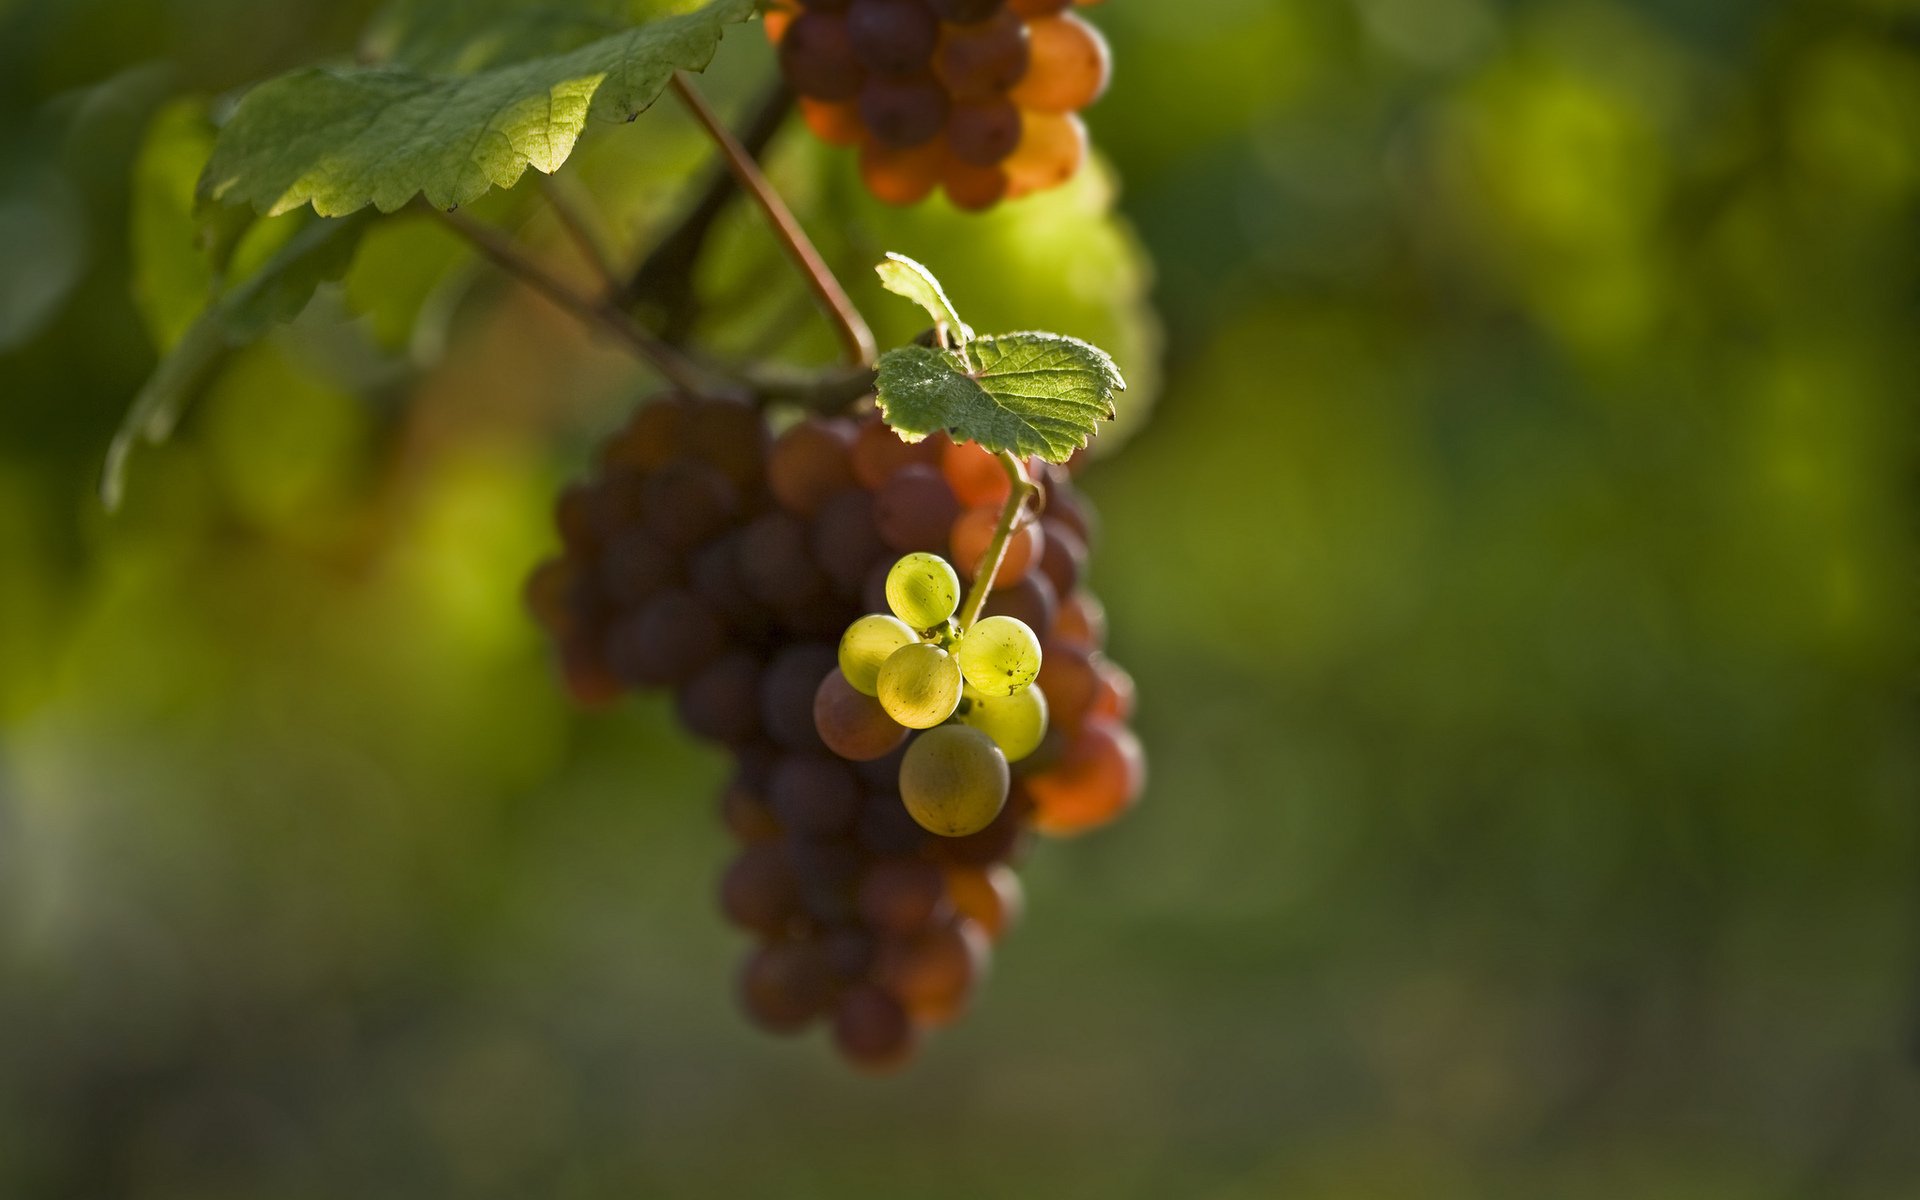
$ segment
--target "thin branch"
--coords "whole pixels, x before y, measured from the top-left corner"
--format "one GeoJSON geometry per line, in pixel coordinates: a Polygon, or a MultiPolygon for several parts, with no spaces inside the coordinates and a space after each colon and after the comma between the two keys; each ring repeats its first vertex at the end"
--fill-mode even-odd
{"type": "MultiPolygon", "coordinates": [[[[671,344],[680,345],[691,336],[700,309],[694,290],[694,272],[717,221],[740,191],[734,173],[725,162],[716,162],[707,172],[696,198],[671,231],[660,238],[622,290],[629,307],[642,308],[641,316],[671,344]]],[[[758,160],[784,123],[793,108],[794,95],[782,80],[776,79],[753,106],[737,138],[750,155],[758,160]]]]}
{"type": "Polygon", "coordinates": [[[427,207],[443,224],[476,247],[480,253],[570,313],[624,341],[639,356],[676,387],[696,395],[710,390],[698,367],[632,319],[609,298],[592,298],[580,292],[530,257],[503,232],[460,212],[427,207]]]}
{"type": "Polygon", "coordinates": [[[973,581],[960,611],[959,624],[962,634],[977,621],[992,590],[993,580],[1004,560],[1016,522],[1029,497],[1038,493],[1040,489],[1028,479],[1023,463],[1010,452],[1002,451],[996,456],[1011,482],[1011,491],[987,548],[976,568],[973,581]]]}
{"type": "Polygon", "coordinates": [[[788,253],[792,257],[840,333],[847,361],[857,364],[871,364],[877,354],[873,334],[782,199],[762,174],[756,161],[719,119],[685,72],[676,72],[672,83],[684,104],[717,144],[740,185],[756,200],[788,253]]]}
{"type": "Polygon", "coordinates": [[[536,173],[540,188],[559,223],[575,244],[582,256],[600,277],[608,294],[612,295],[623,286],[615,255],[602,223],[581,196],[570,177],[536,173]]]}

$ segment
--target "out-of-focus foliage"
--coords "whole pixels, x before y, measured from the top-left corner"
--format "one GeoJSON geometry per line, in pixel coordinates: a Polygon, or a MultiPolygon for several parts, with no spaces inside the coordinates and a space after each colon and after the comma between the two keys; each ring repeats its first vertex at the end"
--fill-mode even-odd
{"type": "MultiPolygon", "coordinates": [[[[1093,11],[1115,43],[1117,86],[1089,117],[1157,271],[1167,381],[1150,421],[1085,477],[1107,518],[1095,575],[1140,694],[1154,776],[1145,807],[1108,833],[1034,856],[1028,913],[978,1010],[899,1081],[850,1079],[820,1046],[768,1042],[724,1004],[734,940],[714,915],[716,759],[680,741],[659,701],[583,718],[559,702],[516,589],[547,543],[551,492],[639,387],[631,367],[525,293],[494,287],[424,222],[377,227],[347,277],[283,334],[235,350],[171,446],[138,459],[125,513],[108,520],[91,499],[98,459],[192,278],[131,270],[162,212],[135,218],[133,184],[176,177],[138,152],[156,112],[353,47],[367,7],[222,0],[19,0],[0,9],[0,1069],[0,1194],[28,1196],[774,1196],[1911,1197],[1916,1187],[1916,780],[1913,526],[1920,304],[1920,7],[1891,0],[1116,0],[1093,11]]],[[[860,198],[844,157],[787,142],[772,165],[890,343],[925,321],[870,280],[881,249],[926,261],[980,329],[1058,328],[1112,349],[1135,388],[1161,365],[1131,297],[1148,281],[1128,232],[1094,221],[1108,176],[974,220],[938,208],[885,214],[860,198]]],[[[585,144],[570,164],[636,252],[705,159],[698,137],[665,108],[585,144]]],[[[729,219],[701,333],[733,351],[832,352],[746,212],[729,219]]],[[[711,86],[736,108],[768,62],[748,37],[728,40],[711,86]]],[[[483,212],[545,248],[564,242],[523,188],[483,212]]]]}

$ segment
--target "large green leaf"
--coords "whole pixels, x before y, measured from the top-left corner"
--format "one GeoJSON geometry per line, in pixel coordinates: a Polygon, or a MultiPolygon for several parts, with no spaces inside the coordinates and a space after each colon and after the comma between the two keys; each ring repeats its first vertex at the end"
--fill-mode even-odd
{"type": "Polygon", "coordinates": [[[619,30],[564,52],[536,57],[457,77],[432,76],[401,67],[307,68],[265,83],[243,98],[219,138],[201,184],[212,199],[245,203],[273,215],[310,203],[323,217],[348,214],[370,205],[390,213],[419,195],[443,209],[470,203],[492,188],[513,186],[529,166],[551,173],[567,159],[589,118],[629,121],[652,104],[677,70],[701,70],[710,61],[725,27],[753,15],[754,0],[714,0],[699,10],[619,30]]]}
{"type": "Polygon", "coordinates": [[[359,61],[406,68],[424,75],[465,75],[514,62],[566,52],[593,40],[656,19],[699,9],[704,0],[391,0],[372,21],[360,42],[359,61]]]}
{"type": "Polygon", "coordinates": [[[987,449],[1063,462],[1092,438],[1100,422],[1114,418],[1114,396],[1127,385],[1109,356],[1085,342],[1054,334],[1029,332],[974,339],[965,347],[966,358],[945,349],[911,346],[888,352],[880,359],[876,394],[885,420],[897,431],[913,440],[945,430],[958,440],[975,442],[987,449]]]}

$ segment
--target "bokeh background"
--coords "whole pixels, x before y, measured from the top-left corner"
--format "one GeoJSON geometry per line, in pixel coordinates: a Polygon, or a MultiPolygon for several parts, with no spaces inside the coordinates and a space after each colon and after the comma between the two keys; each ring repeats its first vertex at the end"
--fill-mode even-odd
{"type": "MultiPolygon", "coordinates": [[[[518,588],[547,545],[550,497],[648,383],[426,225],[396,225],[291,328],[231,357],[170,445],[137,456],[124,512],[103,514],[92,491],[106,441],[179,316],[165,291],[195,164],[152,132],[189,144],[207,97],[355,44],[369,0],[10,0],[0,11],[0,1195],[27,1197],[641,1196],[1456,1197],[1910,1197],[1920,1193],[1920,962],[1913,512],[1920,369],[1920,5],[1896,0],[1124,0],[1096,9],[1120,68],[1090,123],[1112,173],[983,219],[882,213],[861,199],[842,158],[784,138],[774,168],[850,278],[884,246],[931,262],[979,327],[1048,326],[1110,344],[1136,381],[1126,424],[1084,480],[1106,516],[1094,577],[1113,614],[1115,655],[1137,675],[1153,777],[1144,807],[1106,833],[1040,848],[1024,869],[1031,907],[972,1015],[898,1079],[850,1077],[818,1039],[770,1040],[735,1016],[728,993],[739,942],[714,911],[721,759],[680,737],[660,699],[582,717],[561,702],[518,588]]],[[[704,149],[666,104],[631,127],[594,131],[568,168],[638,247],[704,149]]],[[[709,282],[711,341],[825,353],[751,221],[736,219],[709,282]]],[[[709,87],[736,112],[770,62],[753,30],[728,39],[709,87]]],[[[527,186],[481,207],[565,259],[527,186]]],[[[860,299],[895,337],[914,320],[863,286],[860,299]]]]}

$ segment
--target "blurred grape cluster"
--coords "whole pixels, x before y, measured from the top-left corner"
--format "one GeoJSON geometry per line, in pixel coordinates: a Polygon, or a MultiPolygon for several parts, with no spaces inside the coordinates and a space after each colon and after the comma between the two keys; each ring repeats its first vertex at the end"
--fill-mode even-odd
{"type": "MultiPolygon", "coordinates": [[[[1106,345],[1156,404],[1083,479],[1107,519],[1097,585],[1140,691],[1154,790],[1127,824],[1032,861],[1031,916],[979,1010],[903,1081],[845,1080],[821,1047],[769,1048],[714,993],[732,951],[709,897],[721,759],[678,736],[664,701],[581,718],[551,686],[517,583],[545,550],[551,496],[646,382],[532,296],[498,286],[432,229],[394,226],[296,326],[233,357],[173,444],[138,460],[124,513],[107,519],[92,499],[100,453],[169,327],[150,235],[193,164],[139,155],[156,111],[352,45],[370,6],[225,0],[0,1],[0,997],[0,1194],[27,1196],[834,1195],[1163,1197],[1910,1197],[1920,1176],[1920,1099],[1907,1052],[1916,1026],[1915,431],[1920,349],[1920,6],[1898,0],[1115,0],[1100,10],[1122,81],[1087,118],[1108,170],[983,216],[882,209],[843,158],[785,139],[770,167],[849,279],[886,248],[926,257],[984,328],[1059,327],[1106,345]],[[1099,221],[1117,177],[1127,225],[1099,221]]],[[[632,231],[665,218],[703,149],[687,124],[664,111],[590,144],[570,167],[632,231]]],[[[752,222],[737,213],[705,291],[723,347],[827,353],[752,222]]],[[[711,92],[737,107],[773,62],[765,45],[729,41],[711,92]]],[[[503,198],[533,240],[563,255],[560,232],[503,198]]]]}

